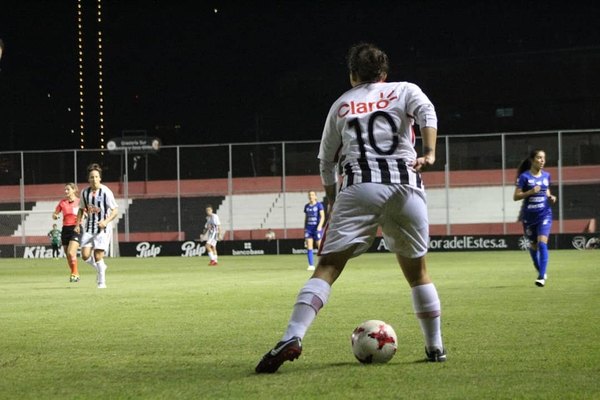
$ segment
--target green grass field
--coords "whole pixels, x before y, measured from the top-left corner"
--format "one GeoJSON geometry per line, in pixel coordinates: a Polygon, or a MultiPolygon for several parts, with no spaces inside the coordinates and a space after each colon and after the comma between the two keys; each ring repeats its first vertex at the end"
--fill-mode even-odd
{"type": "Polygon", "coordinates": [[[96,290],[92,268],[81,262],[82,282],[70,285],[65,260],[0,259],[0,399],[393,399],[489,399],[494,398],[585,399],[600,398],[600,275],[600,251],[561,251],[550,252],[549,281],[545,288],[534,287],[535,274],[527,252],[429,253],[429,271],[437,286],[443,306],[443,333],[448,353],[447,363],[424,363],[423,339],[411,306],[409,289],[390,254],[370,254],[351,261],[334,287],[331,296],[303,341],[304,351],[299,360],[284,364],[275,375],[255,375],[254,368],[261,356],[281,338],[298,290],[309,277],[304,256],[221,257],[219,267],[207,267],[207,258],[108,259],[107,290],[96,290]],[[382,319],[393,325],[399,337],[398,353],[386,365],[360,365],[351,354],[350,337],[353,328],[365,319],[382,319]]]}

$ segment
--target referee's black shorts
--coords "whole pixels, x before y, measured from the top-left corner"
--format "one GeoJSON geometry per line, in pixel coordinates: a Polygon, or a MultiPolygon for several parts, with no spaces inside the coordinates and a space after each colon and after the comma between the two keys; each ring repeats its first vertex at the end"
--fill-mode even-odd
{"type": "Polygon", "coordinates": [[[74,241],[78,243],[80,243],[80,233],[76,233],[74,230],[76,226],[77,225],[72,225],[74,226],[64,226],[62,227],[61,236],[62,243],[65,247],[66,246],[68,245],[70,241],[74,241]]]}

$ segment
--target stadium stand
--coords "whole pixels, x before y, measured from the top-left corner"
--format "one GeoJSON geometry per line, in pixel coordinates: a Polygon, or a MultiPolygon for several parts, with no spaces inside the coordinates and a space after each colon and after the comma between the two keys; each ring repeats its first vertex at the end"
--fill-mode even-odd
{"type": "MultiPolygon", "coordinates": [[[[178,228],[177,202],[177,198],[158,198],[150,199],[149,198],[132,200],[129,209],[129,226],[130,232],[136,233],[141,232],[177,232],[178,228]]],[[[185,234],[185,239],[190,240],[199,238],[204,226],[205,220],[205,205],[212,204],[217,213],[224,198],[223,196],[208,196],[204,197],[185,197],[181,198],[181,220],[182,230],[185,234]]],[[[124,220],[119,221],[119,232],[124,232],[124,220]]]]}

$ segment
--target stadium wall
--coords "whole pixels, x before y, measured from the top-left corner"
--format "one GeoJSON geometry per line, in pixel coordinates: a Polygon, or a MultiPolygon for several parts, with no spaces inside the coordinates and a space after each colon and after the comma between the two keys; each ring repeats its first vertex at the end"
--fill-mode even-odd
{"type": "MultiPolygon", "coordinates": [[[[431,236],[429,250],[433,252],[444,251],[483,251],[526,250],[528,246],[527,240],[522,235],[454,235],[450,236],[431,236]]],[[[302,239],[277,239],[272,241],[260,240],[241,241],[237,240],[220,242],[219,247],[219,254],[223,256],[293,255],[302,255],[306,253],[302,239]]],[[[193,241],[176,241],[162,242],[143,241],[135,242],[119,243],[119,253],[121,257],[163,257],[167,256],[184,257],[200,257],[205,256],[205,250],[201,242],[193,241]]],[[[600,248],[600,236],[590,235],[556,234],[550,237],[549,244],[550,248],[555,250],[560,249],[595,250],[600,248]]],[[[52,257],[52,250],[50,246],[44,245],[0,245],[0,257],[43,259],[52,257]]],[[[377,237],[367,252],[376,253],[386,253],[388,249],[383,238],[377,237]]],[[[60,256],[64,257],[62,250],[60,256]]]]}

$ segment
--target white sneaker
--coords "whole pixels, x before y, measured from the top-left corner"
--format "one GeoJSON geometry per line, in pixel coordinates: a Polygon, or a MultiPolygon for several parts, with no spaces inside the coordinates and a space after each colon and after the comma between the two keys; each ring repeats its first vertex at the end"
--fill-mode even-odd
{"type": "Polygon", "coordinates": [[[314,271],[315,269],[316,268],[312,265],[309,265],[307,269],[309,271],[314,271]]]}
{"type": "Polygon", "coordinates": [[[98,289],[106,289],[107,287],[105,283],[99,283],[97,286],[98,289]]]}

